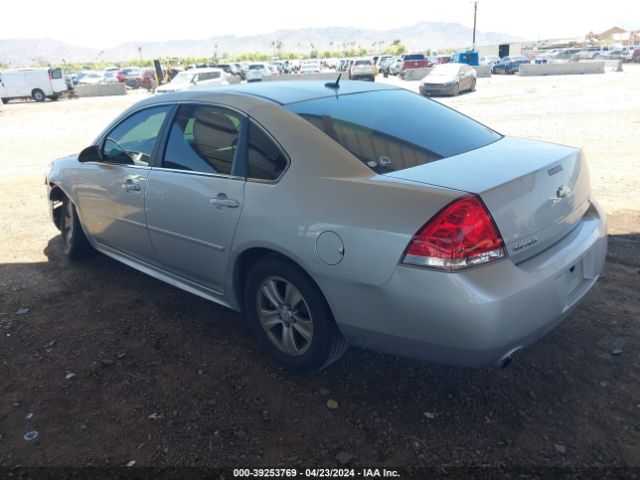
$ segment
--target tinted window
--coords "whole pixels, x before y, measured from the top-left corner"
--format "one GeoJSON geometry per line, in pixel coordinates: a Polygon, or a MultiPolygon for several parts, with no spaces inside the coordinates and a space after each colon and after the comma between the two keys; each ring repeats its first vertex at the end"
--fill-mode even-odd
{"type": "Polygon", "coordinates": [[[207,173],[231,174],[234,159],[239,136],[241,119],[239,115],[226,109],[216,107],[189,105],[184,105],[180,108],[171,128],[163,162],[163,166],[167,168],[207,173]]]}
{"type": "Polygon", "coordinates": [[[332,138],[378,173],[388,173],[460,154],[484,146],[502,138],[499,134],[467,117],[432,100],[404,90],[386,90],[310,100],[286,105],[290,110],[300,115],[332,138]]]}
{"type": "Polygon", "coordinates": [[[272,180],[277,179],[286,167],[287,163],[285,156],[282,152],[263,130],[251,122],[249,129],[248,156],[248,177],[253,179],[272,180]]]}
{"type": "Polygon", "coordinates": [[[204,73],[200,73],[198,76],[198,81],[202,81],[219,78],[220,76],[220,72],[208,72],[204,73]]]}
{"type": "Polygon", "coordinates": [[[106,160],[121,163],[141,165],[148,165],[155,142],[170,107],[162,106],[147,109],[136,113],[124,120],[109,133],[103,147],[103,155],[106,160]]]}
{"type": "Polygon", "coordinates": [[[423,54],[411,54],[409,55],[405,55],[404,58],[405,61],[421,60],[425,58],[423,54]]]}

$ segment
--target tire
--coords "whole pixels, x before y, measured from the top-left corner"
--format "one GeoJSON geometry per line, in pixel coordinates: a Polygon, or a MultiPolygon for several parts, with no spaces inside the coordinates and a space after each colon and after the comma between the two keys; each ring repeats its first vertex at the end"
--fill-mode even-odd
{"type": "Polygon", "coordinates": [[[90,244],[86,236],[78,218],[76,209],[74,205],[66,196],[63,201],[62,210],[60,216],[60,229],[63,241],[63,250],[65,255],[71,260],[82,260],[93,256],[97,253],[90,244]]]}
{"type": "Polygon", "coordinates": [[[347,350],[347,345],[336,325],[328,305],[318,288],[303,270],[280,256],[266,256],[249,271],[245,285],[245,306],[251,329],[262,347],[282,365],[287,368],[298,372],[311,373],[323,369],[338,359],[347,350]]]}
{"type": "Polygon", "coordinates": [[[46,97],[43,91],[39,89],[34,89],[31,94],[33,100],[37,102],[44,102],[46,98],[46,97]]]}
{"type": "Polygon", "coordinates": [[[476,87],[476,79],[473,79],[471,85],[470,90],[468,91],[472,92],[475,91],[476,87]]]}
{"type": "Polygon", "coordinates": [[[459,93],[459,84],[457,83],[453,85],[451,89],[451,95],[453,96],[457,96],[459,93]]]}

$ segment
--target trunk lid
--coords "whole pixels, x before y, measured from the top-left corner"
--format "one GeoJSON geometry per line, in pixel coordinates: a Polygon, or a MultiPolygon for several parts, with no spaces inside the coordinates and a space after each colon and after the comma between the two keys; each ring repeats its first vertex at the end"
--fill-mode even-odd
{"type": "Polygon", "coordinates": [[[489,210],[503,238],[509,255],[515,263],[521,262],[554,244],[570,232],[587,210],[589,205],[590,183],[587,165],[581,150],[571,147],[523,139],[505,137],[498,141],[470,152],[387,174],[391,177],[454,189],[479,195],[489,210]]]}

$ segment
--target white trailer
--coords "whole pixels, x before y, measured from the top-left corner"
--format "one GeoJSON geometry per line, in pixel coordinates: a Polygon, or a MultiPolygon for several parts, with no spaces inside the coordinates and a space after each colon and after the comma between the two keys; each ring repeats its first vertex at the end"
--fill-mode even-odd
{"type": "Polygon", "coordinates": [[[0,71],[0,98],[6,103],[8,99],[21,98],[31,98],[36,101],[40,102],[48,98],[55,100],[61,95],[67,91],[67,85],[62,68],[33,68],[31,69],[24,69],[0,71]]]}

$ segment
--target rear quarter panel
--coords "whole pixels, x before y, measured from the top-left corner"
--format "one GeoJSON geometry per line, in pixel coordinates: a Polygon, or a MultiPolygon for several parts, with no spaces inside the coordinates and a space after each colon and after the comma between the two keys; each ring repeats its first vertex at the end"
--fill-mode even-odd
{"type": "Polygon", "coordinates": [[[243,211],[238,225],[234,247],[234,256],[249,248],[261,246],[274,249],[292,258],[313,275],[339,278],[371,285],[382,285],[390,279],[412,235],[438,210],[458,196],[460,192],[377,175],[322,132],[296,115],[279,107],[264,106],[249,113],[278,139],[291,158],[289,169],[277,184],[247,182],[243,211]],[[316,252],[316,239],[324,231],[332,231],[339,235],[344,245],[344,258],[336,265],[329,265],[321,261],[316,252]]]}

